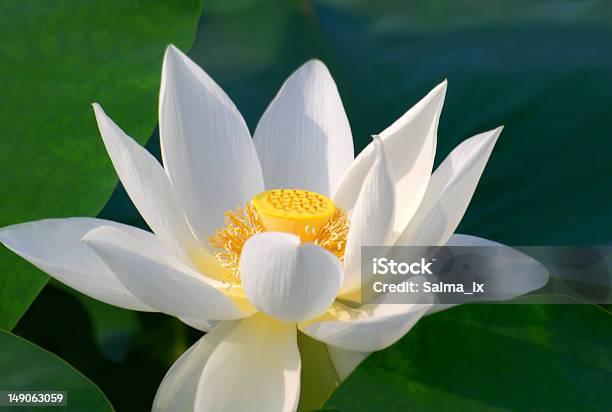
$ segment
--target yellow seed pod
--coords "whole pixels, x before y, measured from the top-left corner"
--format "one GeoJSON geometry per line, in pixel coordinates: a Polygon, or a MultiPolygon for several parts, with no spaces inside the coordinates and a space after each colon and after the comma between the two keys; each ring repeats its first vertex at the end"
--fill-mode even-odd
{"type": "Polygon", "coordinates": [[[266,231],[288,232],[299,236],[302,242],[312,242],[319,231],[332,217],[336,211],[336,207],[330,199],[318,193],[295,189],[278,189],[260,193],[253,198],[252,202],[266,231]]]}

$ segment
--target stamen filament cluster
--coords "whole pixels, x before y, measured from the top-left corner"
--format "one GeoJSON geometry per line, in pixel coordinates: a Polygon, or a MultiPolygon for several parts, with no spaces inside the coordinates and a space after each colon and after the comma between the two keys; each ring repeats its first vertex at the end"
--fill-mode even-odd
{"type": "MultiPolygon", "coordinates": [[[[273,227],[267,227],[265,222],[271,219],[262,219],[261,213],[266,213],[265,208],[260,212],[258,207],[249,202],[243,207],[238,207],[235,211],[231,210],[226,212],[224,221],[225,227],[217,230],[209,239],[210,246],[218,251],[214,253],[218,261],[223,268],[229,269],[229,274],[225,280],[232,285],[240,283],[239,267],[242,250],[247,240],[254,235],[267,231],[281,231],[295,234],[304,242],[310,242],[320,246],[331,252],[341,261],[343,261],[349,227],[349,220],[345,211],[334,206],[329,199],[324,197],[324,201],[330,202],[333,207],[333,211],[324,222],[304,223],[303,200],[297,206],[299,215],[292,219],[286,212],[290,212],[284,204],[282,212],[286,214],[282,217],[288,224],[279,224],[278,218],[274,222],[273,227]],[[302,224],[295,224],[297,220],[301,220],[302,224]]],[[[310,199],[318,200],[311,196],[310,192],[306,192],[310,199]]],[[[303,193],[299,193],[300,197],[304,197],[303,193]]],[[[272,195],[277,196],[275,191],[272,195]]]]}

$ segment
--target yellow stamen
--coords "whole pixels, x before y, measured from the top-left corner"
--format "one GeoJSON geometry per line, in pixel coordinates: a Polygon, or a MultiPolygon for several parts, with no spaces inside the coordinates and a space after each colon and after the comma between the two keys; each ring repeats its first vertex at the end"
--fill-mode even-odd
{"type": "Polygon", "coordinates": [[[342,209],[337,208],[331,200],[324,196],[317,193],[300,190],[279,189],[260,193],[248,204],[243,208],[239,208],[235,211],[228,211],[225,215],[225,228],[217,230],[209,239],[211,247],[221,250],[214,254],[222,267],[230,269],[232,285],[238,283],[240,278],[238,273],[240,256],[243,247],[248,238],[258,233],[266,231],[276,231],[292,233],[300,237],[301,241],[314,243],[328,250],[342,260],[344,255],[349,226],[349,222],[346,214],[342,209]]]}
{"type": "Polygon", "coordinates": [[[209,242],[212,248],[220,249],[221,251],[215,252],[216,257],[222,267],[230,269],[231,279],[232,284],[239,280],[239,275],[238,271],[240,255],[245,242],[252,236],[265,230],[253,205],[247,204],[244,208],[238,207],[235,212],[230,210],[225,213],[225,228],[216,230],[213,236],[209,237],[209,242]]]}

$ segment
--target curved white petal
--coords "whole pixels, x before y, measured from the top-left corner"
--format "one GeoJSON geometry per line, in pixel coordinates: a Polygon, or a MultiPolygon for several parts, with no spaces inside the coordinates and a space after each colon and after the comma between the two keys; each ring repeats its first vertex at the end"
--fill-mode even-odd
{"type": "Polygon", "coordinates": [[[244,291],[250,302],[257,308],[275,318],[291,322],[295,322],[319,316],[332,304],[339,290],[343,277],[342,266],[333,254],[319,246],[309,243],[301,245],[299,237],[288,233],[268,232],[253,236],[245,243],[240,260],[240,272],[244,291]]]}
{"type": "Polygon", "coordinates": [[[194,319],[234,319],[246,316],[223,291],[226,286],[199,273],[184,263],[169,251],[150,232],[142,231],[131,233],[112,227],[101,227],[87,233],[83,238],[84,242],[95,251],[128,289],[141,300],[157,310],[174,316],[194,319]]]}
{"type": "Polygon", "coordinates": [[[297,343],[297,333],[295,325],[288,324],[270,319],[260,313],[250,318],[245,319],[220,342],[207,361],[200,379],[195,404],[195,410],[203,412],[233,411],[266,412],[276,412],[295,411],[299,402],[301,361],[297,343]]]}
{"type": "Polygon", "coordinates": [[[361,247],[385,245],[388,240],[393,228],[395,213],[395,186],[392,172],[387,161],[383,145],[378,137],[374,137],[376,158],[365,180],[354,208],[350,216],[350,227],[348,235],[344,261],[346,274],[341,290],[341,294],[350,293],[361,286],[361,247]]]}
{"type": "Polygon", "coordinates": [[[130,233],[139,229],[106,220],[90,218],[66,218],[64,219],[50,219],[13,225],[0,229],[0,241],[9,249],[61,282],[93,298],[112,305],[132,310],[153,311],[153,309],[132,294],[117,278],[99,257],[89,248],[81,242],[82,236],[89,231],[102,226],[116,227],[130,233]]]}
{"type": "Polygon", "coordinates": [[[500,127],[494,130],[480,134],[466,140],[456,147],[435,171],[419,208],[410,222],[404,229],[396,241],[396,245],[421,246],[431,246],[444,245],[457,227],[467,208],[490,155],[503,127],[500,127]]]}
{"type": "Polygon", "coordinates": [[[364,304],[357,308],[350,308],[336,301],[325,315],[317,319],[299,324],[299,329],[306,334],[315,339],[332,346],[347,350],[361,352],[370,352],[383,349],[391,345],[404,336],[429,309],[431,305],[427,303],[411,304],[399,304],[386,301],[386,296],[381,302],[364,304]]]}
{"type": "Polygon", "coordinates": [[[220,342],[224,339],[235,329],[239,322],[235,321],[225,321],[211,332],[200,339],[178,358],[166,374],[157,391],[152,408],[152,412],[183,411],[195,411],[195,400],[199,381],[207,361],[220,342]]]}
{"type": "MultiPolygon", "coordinates": [[[[494,248],[489,256],[484,254],[481,261],[486,265],[487,270],[481,274],[487,278],[482,280],[487,285],[483,294],[465,296],[472,301],[480,301],[509,300],[543,287],[548,282],[549,273],[545,266],[531,257],[511,247],[486,239],[468,235],[455,234],[447,241],[446,246],[476,246],[480,249],[469,248],[465,251],[472,256],[480,251],[486,253],[485,246],[494,248]],[[490,256],[492,260],[487,260],[490,256]]],[[[457,305],[456,304],[435,303],[427,313],[431,314],[457,305]]]]}
{"type": "Polygon", "coordinates": [[[365,360],[370,353],[368,352],[359,352],[347,350],[328,345],[327,347],[330,358],[339,377],[342,381],[346,379],[363,360],[365,360]]]}
{"type": "MultiPolygon", "coordinates": [[[[390,164],[396,178],[397,210],[394,227],[398,234],[414,214],[420,203],[427,187],[433,166],[437,140],[437,128],[445,97],[447,82],[444,81],[433,89],[420,101],[384,131],[380,133],[390,164]]],[[[362,186],[367,174],[375,160],[375,144],[371,143],[358,155],[343,178],[333,198],[336,204],[346,210],[351,210],[355,204],[362,186]]]]}
{"type": "Polygon", "coordinates": [[[180,320],[191,327],[207,333],[213,330],[217,325],[220,322],[218,321],[202,319],[194,319],[182,317],[181,316],[180,320]]]}
{"type": "Polygon", "coordinates": [[[246,123],[230,99],[207,74],[174,46],[168,46],[163,64],[159,114],[161,147],[164,165],[184,209],[191,227],[202,244],[207,244],[207,238],[218,228],[223,226],[224,212],[239,205],[243,205],[264,188],[260,165],[246,123]]]}
{"type": "Polygon", "coordinates": [[[354,153],[351,130],[336,85],[325,65],[317,60],[310,60],[288,78],[262,117],[255,131],[254,139],[262,167],[266,188],[293,188],[313,191],[329,196],[334,193],[342,176],[353,160],[354,153]]]}
{"type": "Polygon", "coordinates": [[[122,183],[134,204],[149,226],[153,230],[163,243],[177,252],[188,251],[195,247],[196,241],[186,221],[169,179],[162,167],[150,153],[127,135],[109,118],[98,104],[93,104],[94,110],[103,140],[113,164],[122,183]]]}

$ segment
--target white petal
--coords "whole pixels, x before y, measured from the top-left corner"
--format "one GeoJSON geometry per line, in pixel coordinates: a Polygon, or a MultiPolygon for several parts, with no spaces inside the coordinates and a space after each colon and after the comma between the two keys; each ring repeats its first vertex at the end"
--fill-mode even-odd
{"type": "Polygon", "coordinates": [[[239,205],[243,205],[264,188],[261,170],[255,149],[245,121],[229,98],[207,74],[174,46],[168,46],[164,59],[160,97],[160,138],[164,165],[184,209],[192,229],[201,243],[207,244],[207,238],[218,228],[223,226],[224,212],[239,205]]]}
{"type": "Polygon", "coordinates": [[[97,253],[131,292],[140,299],[159,311],[178,317],[194,319],[234,319],[246,316],[236,306],[230,297],[223,293],[223,289],[228,287],[219,282],[206,277],[185,264],[169,251],[150,233],[143,231],[130,233],[111,227],[102,227],[88,232],[82,240],[97,253]]]}
{"type": "Polygon", "coordinates": [[[176,251],[188,251],[194,248],[197,243],[186,221],[169,179],[162,167],[150,153],[127,135],[107,116],[98,104],[93,104],[94,109],[99,128],[107,150],[119,177],[128,194],[148,225],[157,235],[164,244],[176,251]]]}
{"type": "Polygon", "coordinates": [[[157,391],[152,408],[152,412],[181,411],[194,411],[198,383],[207,362],[216,347],[238,326],[239,322],[235,321],[225,321],[211,332],[203,337],[178,358],[166,374],[157,391]]]}
{"type": "Polygon", "coordinates": [[[266,412],[275,412],[296,411],[298,403],[300,390],[300,374],[301,364],[297,341],[295,325],[288,324],[270,319],[260,313],[250,318],[245,319],[223,340],[218,345],[206,363],[202,376],[199,382],[195,406],[195,410],[203,412],[233,411],[266,412]]]}
{"type": "Polygon", "coordinates": [[[323,313],[333,302],[341,285],[343,274],[341,264],[333,254],[319,246],[309,243],[301,245],[299,237],[286,233],[268,232],[253,236],[245,243],[240,260],[240,270],[244,291],[250,302],[258,309],[275,318],[291,322],[295,322],[315,317],[323,313]]]}
{"type": "Polygon", "coordinates": [[[179,319],[184,323],[194,328],[207,333],[213,330],[219,321],[210,320],[202,319],[194,319],[182,317],[179,319]]]}
{"type": "Polygon", "coordinates": [[[67,218],[65,219],[50,219],[14,225],[0,229],[0,241],[8,248],[34,265],[63,283],[89,296],[106,303],[128,309],[146,311],[154,310],[137,298],[129,291],[125,287],[94,252],[81,242],[82,235],[95,228],[103,226],[113,226],[129,232],[140,230],[135,228],[106,220],[90,218],[67,218]]]}
{"type": "Polygon", "coordinates": [[[395,186],[392,172],[389,167],[383,146],[379,138],[375,136],[374,141],[376,153],[376,158],[365,180],[357,201],[350,217],[350,226],[345,254],[345,277],[341,292],[349,293],[357,289],[361,284],[361,246],[372,246],[385,245],[392,231],[395,213],[395,186]]]}
{"type": "Polygon", "coordinates": [[[362,352],[350,351],[332,346],[327,346],[330,358],[339,377],[342,381],[346,379],[361,362],[367,358],[370,353],[368,352],[362,352]]]}
{"type": "Polygon", "coordinates": [[[451,152],[434,173],[420,206],[413,218],[403,231],[396,241],[396,245],[423,246],[431,246],[444,245],[456,229],[468,206],[489,157],[502,130],[501,127],[494,130],[477,135],[464,141],[451,152]]]}
{"type": "MultiPolygon", "coordinates": [[[[380,133],[390,164],[396,178],[397,210],[394,227],[398,233],[413,216],[421,201],[429,181],[433,165],[437,140],[437,129],[446,91],[447,82],[443,81],[426,96],[384,131],[380,133]]],[[[338,206],[346,210],[351,210],[356,203],[361,187],[370,168],[375,159],[374,143],[370,143],[357,157],[343,178],[334,196],[334,200],[338,206]]]]}
{"type": "Polygon", "coordinates": [[[299,324],[300,330],[311,337],[332,346],[348,350],[362,352],[370,352],[383,349],[391,345],[405,335],[430,308],[431,304],[401,304],[391,303],[384,300],[379,303],[370,303],[362,305],[358,308],[350,308],[337,302],[321,318],[299,324]]]}
{"type": "Polygon", "coordinates": [[[342,176],[351,163],[354,155],[351,130],[336,85],[325,65],[317,60],[310,60],[289,77],[263,115],[255,131],[254,140],[261,163],[266,189],[289,188],[309,190],[329,196],[334,192],[342,176]]]}
{"type": "MultiPolygon", "coordinates": [[[[484,294],[466,296],[474,301],[488,301],[512,299],[543,287],[548,281],[549,277],[548,270],[541,263],[529,256],[511,247],[486,239],[468,235],[455,234],[447,241],[446,246],[462,246],[493,247],[491,261],[487,260],[488,255],[482,256],[482,261],[486,266],[487,270],[481,274],[487,279],[482,279],[486,284],[486,290],[484,294]],[[503,292],[503,299],[497,296],[503,292]],[[492,293],[496,294],[495,298],[491,297],[492,293]]],[[[437,303],[427,313],[431,314],[455,306],[455,304],[437,303]]],[[[478,252],[478,249],[470,248],[466,251],[472,255],[478,252]]]]}

